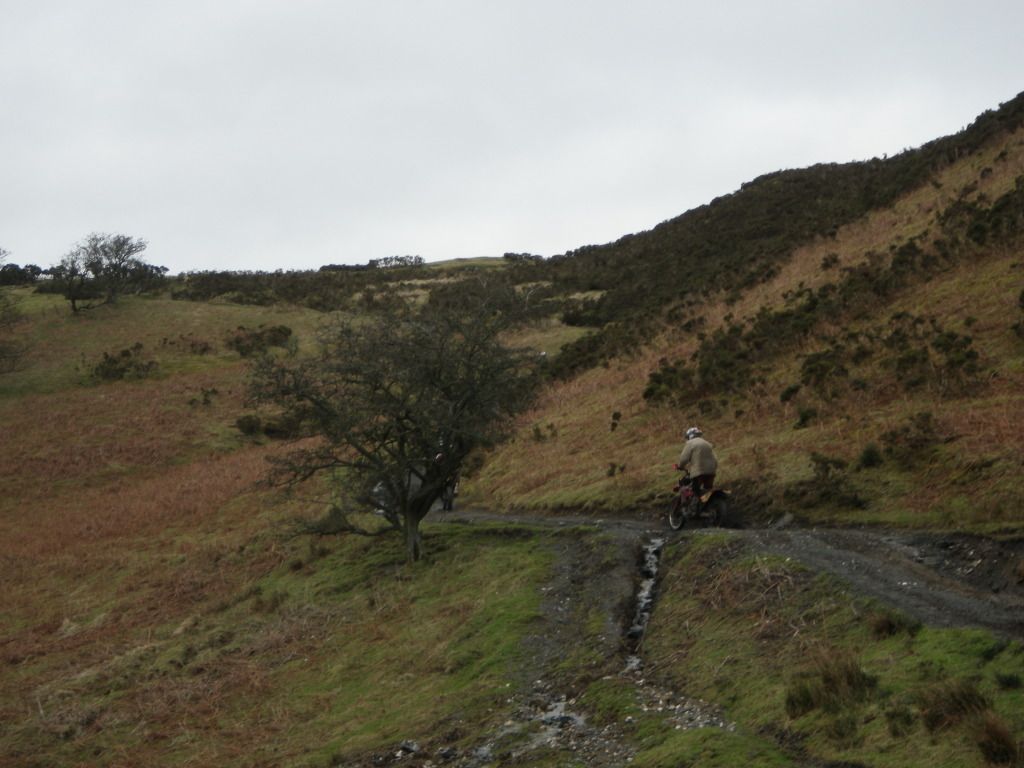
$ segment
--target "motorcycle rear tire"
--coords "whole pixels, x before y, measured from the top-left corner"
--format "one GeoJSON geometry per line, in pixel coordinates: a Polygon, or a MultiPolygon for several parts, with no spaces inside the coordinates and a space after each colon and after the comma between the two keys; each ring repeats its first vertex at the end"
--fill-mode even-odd
{"type": "Polygon", "coordinates": [[[728,514],[728,502],[724,496],[715,496],[708,501],[706,507],[708,520],[711,526],[718,527],[722,526],[727,518],[728,514]]]}
{"type": "Polygon", "coordinates": [[[668,520],[670,528],[674,530],[679,530],[683,528],[685,524],[686,517],[685,513],[686,511],[681,498],[678,493],[670,504],[668,512],[668,520]]]}

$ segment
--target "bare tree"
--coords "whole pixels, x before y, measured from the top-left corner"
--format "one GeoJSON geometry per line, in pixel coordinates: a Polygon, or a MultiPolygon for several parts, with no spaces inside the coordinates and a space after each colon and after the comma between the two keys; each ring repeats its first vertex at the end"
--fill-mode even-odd
{"type": "MultiPolygon", "coordinates": [[[[472,451],[492,444],[503,436],[512,416],[529,402],[534,391],[533,353],[503,345],[501,335],[518,320],[509,297],[480,294],[460,307],[412,309],[390,305],[373,318],[356,321],[338,319],[321,330],[318,356],[304,361],[264,357],[253,371],[254,393],[259,400],[274,402],[320,438],[315,445],[297,450],[277,466],[277,477],[289,483],[323,472],[329,473],[344,499],[365,509],[380,506],[390,527],[403,532],[410,561],[422,557],[421,523],[472,451]]],[[[355,524],[341,524],[338,529],[361,532],[355,524]]],[[[345,510],[335,508],[334,513],[345,520],[345,510]]]]}

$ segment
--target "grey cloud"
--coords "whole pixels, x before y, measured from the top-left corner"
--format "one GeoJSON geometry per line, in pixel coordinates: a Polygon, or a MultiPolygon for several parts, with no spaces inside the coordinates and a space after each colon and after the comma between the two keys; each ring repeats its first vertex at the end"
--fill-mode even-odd
{"type": "Polygon", "coordinates": [[[412,252],[433,259],[526,250],[549,254],[646,228],[775,169],[890,154],[955,130],[1019,90],[1023,55],[1014,34],[1024,25],[1024,6],[1006,1],[981,3],[965,13],[961,3],[943,2],[623,2],[308,1],[55,2],[2,2],[0,99],[6,107],[0,130],[0,242],[19,262],[51,263],[90,230],[123,231],[150,239],[152,258],[175,269],[308,267],[412,252]]]}

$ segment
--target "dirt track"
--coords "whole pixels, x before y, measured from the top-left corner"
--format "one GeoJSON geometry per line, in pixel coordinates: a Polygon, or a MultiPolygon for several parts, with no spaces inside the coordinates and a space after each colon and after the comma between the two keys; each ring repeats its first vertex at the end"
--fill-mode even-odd
{"type": "MultiPolygon", "coordinates": [[[[733,532],[761,551],[792,558],[812,570],[829,573],[848,583],[854,593],[875,598],[926,624],[943,627],[982,627],[1011,638],[1024,638],[1024,586],[1020,563],[1024,562],[1024,540],[1002,541],[958,534],[908,533],[874,529],[843,529],[753,528],[733,532]]],[[[498,515],[476,510],[468,510],[432,517],[436,521],[499,521],[552,526],[593,525],[639,539],[647,535],[670,533],[660,521],[610,517],[498,515]]]]}
{"type": "Polygon", "coordinates": [[[760,550],[793,558],[813,570],[827,572],[840,578],[849,584],[853,592],[875,598],[928,625],[943,627],[984,627],[1007,637],[1024,638],[1024,595],[1014,569],[1024,548],[1024,542],[1004,543],[975,537],[926,535],[856,530],[810,529],[806,530],[751,530],[742,532],[743,536],[760,550]]]}
{"type": "MultiPolygon", "coordinates": [[[[657,576],[639,565],[643,545],[658,547],[674,537],[707,535],[711,529],[672,533],[662,521],[620,517],[501,515],[473,509],[432,515],[431,522],[517,524],[558,527],[593,526],[608,534],[614,543],[615,559],[595,564],[589,551],[573,537],[561,537],[556,545],[555,577],[544,589],[543,620],[527,641],[529,652],[509,700],[510,715],[500,730],[483,736],[473,748],[458,750],[449,745],[434,749],[443,763],[458,768],[481,768],[499,759],[499,764],[512,764],[550,749],[567,756],[566,764],[610,768],[628,764],[636,750],[619,725],[593,726],[582,715],[572,694],[546,673],[578,640],[572,614],[579,603],[599,607],[607,622],[598,640],[600,655],[624,663],[618,677],[629,682],[643,711],[655,712],[675,729],[709,728],[735,729],[718,706],[663,687],[645,676],[641,654],[632,655],[635,644],[624,631],[623,622],[635,609],[637,581],[657,576]]],[[[1024,638],[1024,587],[1020,580],[1024,541],[1002,542],[960,535],[911,534],[872,530],[756,528],[732,531],[756,550],[794,559],[813,571],[827,572],[846,582],[853,593],[875,598],[930,626],[979,626],[1011,638],[1024,638]]],[[[370,765],[434,765],[408,761],[402,746],[388,754],[375,756],[370,765]]],[[[794,764],[817,768],[831,764],[793,755],[794,764]]]]}

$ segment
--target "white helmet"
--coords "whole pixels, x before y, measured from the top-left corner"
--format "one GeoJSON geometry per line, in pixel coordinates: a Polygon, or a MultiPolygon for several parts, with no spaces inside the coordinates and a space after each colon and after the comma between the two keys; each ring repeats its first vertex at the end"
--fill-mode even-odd
{"type": "Polygon", "coordinates": [[[686,440],[692,439],[696,437],[701,437],[703,434],[699,427],[694,426],[687,429],[685,433],[686,440]]]}

